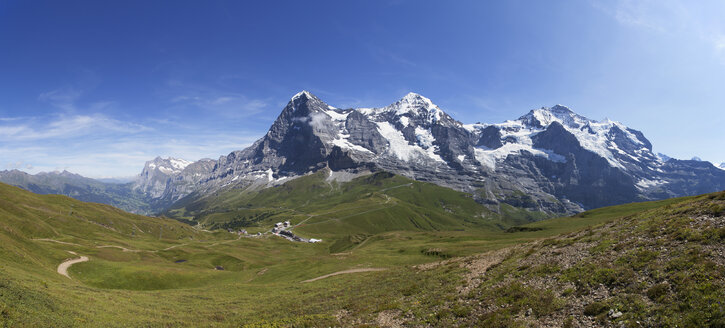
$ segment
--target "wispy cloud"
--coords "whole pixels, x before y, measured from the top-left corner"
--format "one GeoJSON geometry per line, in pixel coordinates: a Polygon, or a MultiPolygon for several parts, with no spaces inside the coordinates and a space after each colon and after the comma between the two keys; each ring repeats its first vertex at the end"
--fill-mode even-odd
{"type": "Polygon", "coordinates": [[[75,111],[76,109],[75,103],[82,94],[82,91],[75,88],[69,87],[60,88],[41,93],[38,97],[39,100],[66,111],[75,111]]]}
{"type": "Polygon", "coordinates": [[[80,115],[68,116],[60,115],[49,118],[36,118],[11,120],[12,124],[4,124],[0,125],[0,137],[4,142],[52,139],[64,139],[82,137],[96,137],[116,133],[125,133],[123,134],[135,133],[152,130],[151,128],[137,123],[125,122],[110,118],[100,114],[95,114],[91,115],[80,115]]]}
{"type": "Polygon", "coordinates": [[[217,88],[190,83],[178,80],[168,80],[165,89],[161,92],[167,97],[168,101],[171,105],[189,108],[193,108],[228,118],[243,118],[253,116],[262,112],[270,106],[267,100],[250,97],[242,93],[223,90],[217,88]]]}
{"type": "Polygon", "coordinates": [[[188,83],[178,79],[168,80],[157,95],[159,99],[153,110],[140,116],[138,110],[126,111],[123,104],[101,99],[89,102],[97,78],[89,72],[81,77],[77,84],[64,86],[40,93],[37,98],[40,103],[50,108],[46,114],[36,116],[4,115],[0,120],[0,168],[25,170],[32,173],[66,169],[73,172],[92,177],[107,177],[130,176],[140,173],[144,162],[158,156],[170,156],[193,160],[209,157],[214,158],[246,147],[264,133],[252,127],[256,122],[266,125],[266,120],[260,119],[270,107],[265,99],[253,98],[239,92],[227,91],[225,87],[188,83]],[[240,131],[240,125],[247,128],[240,131]]]}
{"type": "Polygon", "coordinates": [[[590,2],[594,7],[609,15],[622,25],[645,29],[653,32],[671,35],[680,35],[687,36],[705,43],[725,62],[725,22],[722,18],[722,14],[725,10],[725,1],[693,1],[671,0],[630,0],[602,1],[594,0],[590,2]]]}
{"type": "Polygon", "coordinates": [[[196,125],[176,126],[171,129],[165,129],[163,124],[149,121],[141,123],[124,121],[99,114],[88,115],[40,117],[22,120],[17,125],[5,124],[0,126],[0,165],[5,169],[18,169],[33,172],[60,170],[67,170],[87,176],[100,178],[136,175],[140,173],[144,162],[158,156],[172,156],[192,160],[197,160],[205,157],[214,158],[245,147],[262,135],[258,132],[232,131],[221,124],[217,128],[204,127],[196,125]]]}

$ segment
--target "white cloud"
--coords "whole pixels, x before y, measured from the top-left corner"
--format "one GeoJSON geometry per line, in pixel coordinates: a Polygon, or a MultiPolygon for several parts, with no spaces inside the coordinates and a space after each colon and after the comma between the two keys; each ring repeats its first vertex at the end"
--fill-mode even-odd
{"type": "Polygon", "coordinates": [[[121,121],[109,118],[101,114],[94,114],[92,115],[81,115],[67,116],[61,115],[55,116],[48,121],[38,122],[43,120],[37,118],[12,120],[13,124],[0,125],[0,137],[3,142],[52,139],[62,139],[85,136],[91,136],[106,135],[110,133],[134,133],[151,130],[151,128],[139,124],[121,121]]]}
{"type": "Polygon", "coordinates": [[[262,99],[251,98],[241,93],[226,91],[211,87],[192,84],[176,80],[169,80],[165,89],[162,93],[167,94],[167,98],[173,106],[199,109],[203,111],[211,114],[234,119],[249,117],[259,114],[269,107],[268,102],[262,99]]]}
{"type": "Polygon", "coordinates": [[[75,103],[80,96],[82,95],[82,91],[74,88],[68,87],[64,87],[42,93],[38,97],[38,99],[48,103],[55,107],[68,111],[72,111],[76,110],[75,103]]]}
{"type": "Polygon", "coordinates": [[[692,40],[706,43],[720,58],[725,60],[725,20],[722,19],[722,15],[725,11],[725,1],[694,1],[672,0],[628,0],[604,1],[592,0],[593,6],[611,16],[622,25],[645,29],[657,33],[682,36],[691,38],[692,40]]]}
{"type": "Polygon", "coordinates": [[[315,129],[316,130],[320,131],[325,129],[325,127],[324,123],[327,115],[322,113],[311,113],[309,117],[309,125],[315,129]]]}
{"type": "Polygon", "coordinates": [[[193,160],[204,158],[215,158],[246,147],[264,133],[248,128],[268,107],[266,100],[247,97],[240,93],[224,91],[210,87],[172,81],[157,95],[164,100],[157,110],[141,113],[137,111],[124,111],[121,105],[111,101],[86,102],[85,96],[93,87],[92,83],[80,83],[84,88],[67,86],[41,93],[37,100],[52,107],[50,114],[34,117],[5,115],[0,118],[0,163],[6,169],[20,169],[33,173],[63,169],[86,176],[99,178],[132,176],[140,173],[145,162],[159,156],[170,156],[193,160]],[[240,131],[240,126],[248,129],[240,131]]]}
{"type": "Polygon", "coordinates": [[[54,115],[47,117],[26,118],[12,121],[0,126],[0,158],[5,169],[19,169],[33,173],[65,169],[88,177],[101,178],[129,176],[139,174],[145,161],[150,160],[160,155],[178,157],[190,160],[196,160],[207,157],[212,159],[247,146],[263,134],[257,132],[233,131],[222,122],[211,128],[202,122],[186,125],[178,125],[170,129],[163,127],[170,122],[162,120],[155,122],[150,120],[142,123],[125,121],[98,114],[68,116],[54,115]]]}

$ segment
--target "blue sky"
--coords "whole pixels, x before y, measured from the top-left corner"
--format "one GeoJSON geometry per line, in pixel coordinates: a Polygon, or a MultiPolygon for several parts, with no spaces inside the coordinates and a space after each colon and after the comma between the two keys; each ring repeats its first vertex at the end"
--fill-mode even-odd
{"type": "Polygon", "coordinates": [[[0,0],[0,170],[18,168],[32,173],[63,169],[93,177],[131,176],[140,172],[144,162],[158,155],[190,159],[213,158],[244,147],[263,135],[291,96],[304,88],[336,107],[386,106],[410,91],[424,94],[459,121],[496,123],[516,118],[533,108],[562,104],[591,119],[611,118],[643,132],[653,142],[655,150],[683,160],[695,156],[717,163],[725,162],[725,1],[650,1],[292,1],[286,2],[200,1],[28,1],[0,0]]]}

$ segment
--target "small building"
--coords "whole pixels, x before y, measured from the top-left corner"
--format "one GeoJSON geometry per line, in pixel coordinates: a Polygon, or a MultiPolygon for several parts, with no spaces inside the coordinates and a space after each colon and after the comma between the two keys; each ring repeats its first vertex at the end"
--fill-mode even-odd
{"type": "Polygon", "coordinates": [[[291,221],[285,221],[284,224],[285,227],[289,227],[291,225],[290,222],[291,221]]]}

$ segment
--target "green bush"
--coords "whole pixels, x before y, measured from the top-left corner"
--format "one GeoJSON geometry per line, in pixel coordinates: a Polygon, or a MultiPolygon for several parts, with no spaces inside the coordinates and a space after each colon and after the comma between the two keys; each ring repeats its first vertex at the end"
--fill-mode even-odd
{"type": "Polygon", "coordinates": [[[507,285],[502,286],[491,291],[486,297],[492,298],[496,304],[507,307],[506,309],[514,314],[521,313],[530,307],[536,316],[540,316],[547,315],[562,308],[565,302],[560,299],[550,290],[544,290],[525,286],[518,282],[513,282],[507,285]]]}
{"type": "Polygon", "coordinates": [[[600,314],[606,311],[608,307],[606,303],[598,301],[589,304],[584,307],[583,312],[585,315],[590,316],[595,316],[600,314]]]}
{"type": "Polygon", "coordinates": [[[646,294],[650,299],[654,301],[661,302],[664,297],[666,296],[669,291],[669,285],[665,283],[661,283],[653,286],[647,290],[646,294]]]}

